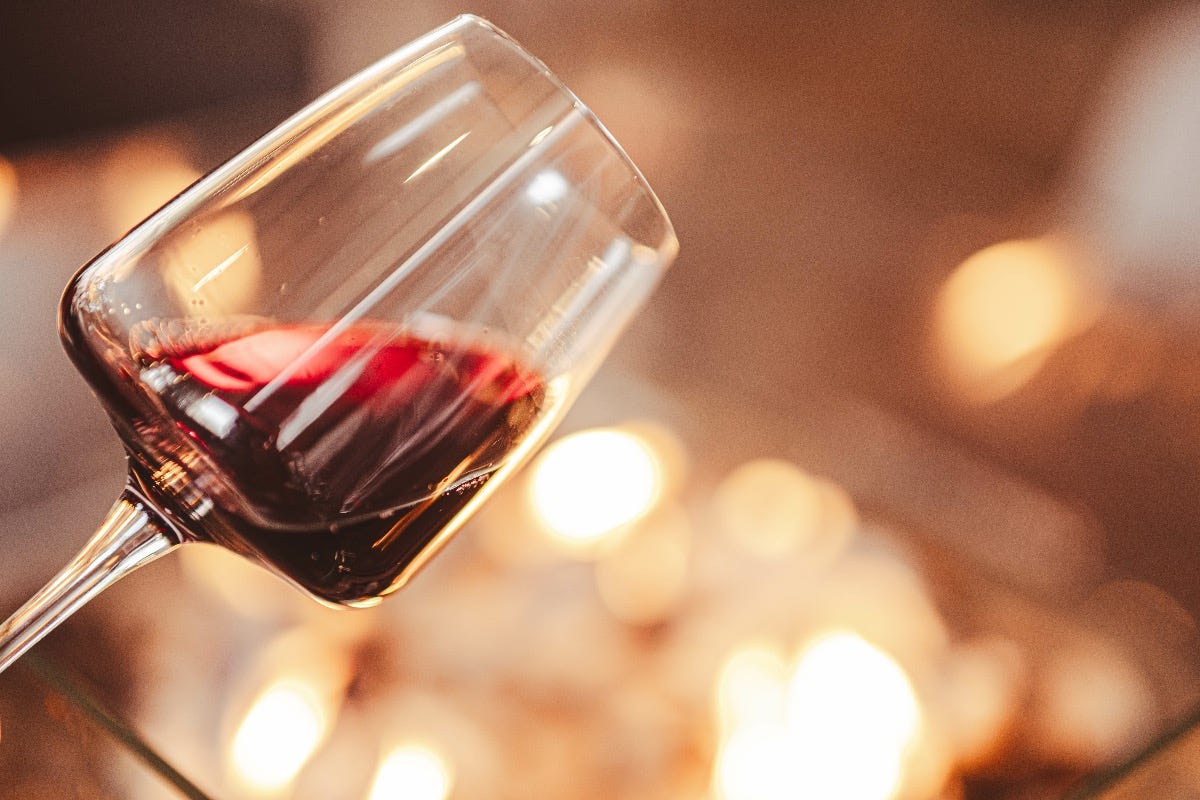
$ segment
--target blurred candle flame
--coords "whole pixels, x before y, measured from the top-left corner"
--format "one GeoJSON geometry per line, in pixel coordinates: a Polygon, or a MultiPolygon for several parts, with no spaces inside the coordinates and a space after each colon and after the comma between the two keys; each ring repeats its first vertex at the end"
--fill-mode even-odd
{"type": "Polygon", "coordinates": [[[395,748],[385,756],[376,773],[367,800],[392,800],[399,797],[408,800],[445,800],[450,794],[453,782],[450,767],[446,760],[437,750],[422,744],[406,744],[395,748]]]}
{"type": "Polygon", "coordinates": [[[920,711],[914,689],[904,669],[890,656],[852,632],[832,632],[812,642],[801,655],[789,687],[789,721],[803,754],[800,778],[811,796],[883,799],[892,796],[901,781],[904,758],[920,729],[920,711]]]}
{"type": "Polygon", "coordinates": [[[835,630],[811,641],[800,654],[784,690],[781,682],[779,657],[768,650],[752,649],[736,654],[724,667],[719,687],[720,703],[725,709],[729,727],[715,763],[715,784],[723,800],[769,800],[799,797],[840,798],[846,800],[888,800],[901,788],[907,760],[921,730],[921,713],[913,686],[903,668],[890,656],[852,632],[835,630]]]}
{"type": "Polygon", "coordinates": [[[660,500],[663,484],[662,466],[653,449],[640,437],[633,433],[616,429],[591,429],[564,437],[547,447],[533,466],[529,487],[530,497],[535,514],[555,543],[568,552],[587,552],[624,530],[626,526],[648,514],[660,500]]]}
{"type": "Polygon", "coordinates": [[[285,793],[326,739],[340,710],[350,677],[349,651],[342,643],[319,628],[305,626],[280,635],[265,648],[253,668],[246,673],[242,689],[234,692],[234,697],[250,697],[249,702],[234,705],[231,711],[241,714],[228,721],[235,722],[230,735],[227,766],[235,785],[253,796],[275,797],[285,793]],[[244,689],[257,689],[253,694],[245,694],[244,689]]]}
{"type": "Polygon", "coordinates": [[[290,784],[323,740],[328,729],[328,715],[316,693],[303,683],[292,680],[283,680],[270,686],[256,699],[237,730],[231,746],[232,765],[242,783],[257,794],[271,794],[280,792],[290,784]]]}
{"type": "Polygon", "coordinates": [[[795,756],[786,727],[767,723],[740,727],[731,733],[722,746],[716,765],[717,796],[723,800],[788,800],[799,796],[794,766],[795,756]]]}

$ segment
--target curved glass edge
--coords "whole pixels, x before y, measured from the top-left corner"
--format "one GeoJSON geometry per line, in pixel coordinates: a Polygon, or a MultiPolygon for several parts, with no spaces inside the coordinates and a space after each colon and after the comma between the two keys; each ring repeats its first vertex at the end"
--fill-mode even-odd
{"type": "Polygon", "coordinates": [[[339,105],[364,88],[419,57],[438,41],[472,26],[503,40],[509,48],[565,95],[588,123],[594,127],[627,167],[663,222],[663,239],[656,246],[662,270],[673,261],[679,249],[678,237],[663,205],[637,166],[593,112],[545,64],[530,53],[512,37],[490,22],[473,14],[464,14],[406,44],[325,92],[224,163],[185,189],[81,268],[80,273],[128,258],[202,206],[204,202],[231,186],[339,105]]]}
{"type": "Polygon", "coordinates": [[[569,98],[584,120],[596,130],[619,157],[632,174],[638,184],[658,213],[664,225],[663,239],[657,249],[660,261],[665,267],[673,261],[679,250],[678,238],[673,225],[661,201],[640,169],[612,134],[591,109],[545,63],[535,56],[513,37],[486,19],[473,14],[462,14],[444,28],[450,31],[457,26],[475,25],[483,28],[507,42],[517,54],[523,58],[559,91],[569,98]]]}

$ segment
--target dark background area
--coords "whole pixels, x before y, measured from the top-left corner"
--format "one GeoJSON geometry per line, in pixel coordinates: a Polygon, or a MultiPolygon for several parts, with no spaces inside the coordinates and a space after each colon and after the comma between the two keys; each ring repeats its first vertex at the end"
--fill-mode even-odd
{"type": "Polygon", "coordinates": [[[7,3],[0,10],[3,49],[0,53],[0,96],[3,100],[3,121],[0,125],[0,141],[9,146],[35,146],[42,141],[128,128],[131,124],[164,119],[193,110],[252,100],[280,92],[298,98],[307,86],[306,59],[309,25],[293,10],[225,0],[197,4],[147,1],[78,3],[53,1],[44,3],[7,3]]]}

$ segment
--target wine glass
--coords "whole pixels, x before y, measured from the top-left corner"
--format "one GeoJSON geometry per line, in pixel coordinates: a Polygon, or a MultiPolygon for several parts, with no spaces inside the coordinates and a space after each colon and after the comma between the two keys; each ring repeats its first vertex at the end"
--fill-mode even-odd
{"type": "Polygon", "coordinates": [[[321,601],[344,606],[370,606],[405,583],[552,429],[678,252],[672,225],[642,176],[592,114],[537,60],[487,21],[464,15],[406,46],[327,93],[166,205],[80,271],[65,290],[59,324],[66,349],[103,404],[128,451],[128,485],[90,542],[65,569],[0,627],[0,671],[68,615],[121,576],[183,544],[204,541],[225,546],[271,569],[321,601]]]}

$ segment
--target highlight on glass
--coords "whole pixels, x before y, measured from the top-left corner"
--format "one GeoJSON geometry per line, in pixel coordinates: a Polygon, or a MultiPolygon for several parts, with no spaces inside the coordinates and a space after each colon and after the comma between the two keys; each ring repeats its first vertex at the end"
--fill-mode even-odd
{"type": "Polygon", "coordinates": [[[276,572],[323,602],[367,607],[402,586],[553,428],[672,261],[679,247],[670,222],[641,174],[590,112],[537,60],[485,20],[464,15],[403,48],[324,95],[151,216],[74,276],[63,297],[59,322],[67,351],[102,403],[128,452],[129,484],[91,540],[72,563],[0,628],[0,671],[64,618],[123,574],[182,545],[200,541],[220,544],[276,572]]]}

